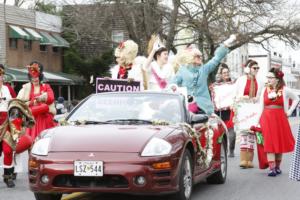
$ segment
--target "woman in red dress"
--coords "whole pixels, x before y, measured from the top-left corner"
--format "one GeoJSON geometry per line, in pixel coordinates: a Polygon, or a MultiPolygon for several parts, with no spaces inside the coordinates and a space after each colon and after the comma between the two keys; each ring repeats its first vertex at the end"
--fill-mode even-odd
{"type": "Polygon", "coordinates": [[[293,151],[295,142],[288,120],[288,116],[290,116],[297,105],[299,101],[299,97],[293,93],[290,89],[286,87],[283,79],[284,73],[278,69],[272,68],[269,72],[267,77],[268,81],[268,84],[263,91],[261,95],[260,101],[262,113],[261,115],[260,122],[264,139],[264,151],[266,152],[270,170],[267,176],[275,176],[281,174],[280,165],[282,158],[282,154],[293,151]],[[289,103],[288,99],[292,99],[293,101],[292,105],[288,109],[289,103]]]}
{"type": "Polygon", "coordinates": [[[42,83],[43,79],[43,67],[39,62],[33,61],[28,67],[28,76],[31,82],[24,84],[22,88],[18,94],[17,98],[26,101],[35,119],[35,125],[31,128],[26,129],[26,133],[30,135],[34,141],[35,139],[43,130],[54,127],[55,125],[53,118],[56,113],[55,105],[54,104],[54,100],[55,100],[53,91],[49,84],[42,83]]]}

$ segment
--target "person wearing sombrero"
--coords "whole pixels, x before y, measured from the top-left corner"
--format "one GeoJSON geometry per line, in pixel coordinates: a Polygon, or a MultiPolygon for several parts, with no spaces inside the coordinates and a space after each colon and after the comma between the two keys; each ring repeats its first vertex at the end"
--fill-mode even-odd
{"type": "Polygon", "coordinates": [[[54,123],[53,118],[56,113],[54,102],[55,100],[53,91],[50,85],[42,82],[44,77],[43,72],[43,68],[42,64],[36,61],[32,61],[27,67],[28,71],[28,75],[30,82],[23,85],[22,89],[18,92],[17,98],[22,100],[26,102],[30,109],[33,115],[36,122],[32,128],[28,128],[26,131],[32,138],[34,142],[36,137],[40,135],[43,130],[56,126],[55,121],[54,123]]]}
{"type": "Polygon", "coordinates": [[[15,186],[14,180],[16,175],[14,172],[14,159],[16,155],[21,153],[30,148],[32,144],[32,139],[25,134],[25,128],[32,126],[35,122],[30,110],[26,104],[22,101],[18,99],[13,99],[8,102],[8,117],[3,123],[0,127],[0,141],[2,144],[0,147],[3,153],[3,166],[4,170],[3,181],[6,183],[7,187],[11,188],[15,186]]]}

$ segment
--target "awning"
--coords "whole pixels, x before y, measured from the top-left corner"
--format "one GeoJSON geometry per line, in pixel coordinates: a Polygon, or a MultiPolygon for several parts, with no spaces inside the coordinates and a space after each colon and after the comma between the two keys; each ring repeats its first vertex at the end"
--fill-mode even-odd
{"type": "Polygon", "coordinates": [[[30,28],[24,28],[25,31],[31,36],[32,40],[37,40],[41,41],[42,40],[42,36],[37,32],[34,30],[30,28]]]}
{"type": "Polygon", "coordinates": [[[68,42],[57,33],[52,33],[52,35],[58,42],[60,47],[65,47],[69,48],[70,46],[69,42],[68,42]]]}
{"type": "Polygon", "coordinates": [[[23,29],[17,26],[11,25],[9,25],[9,37],[12,38],[21,39],[25,39],[29,40],[31,39],[30,35],[26,33],[23,29]]]}
{"type": "MultiPolygon", "coordinates": [[[[52,72],[44,72],[44,79],[43,81],[51,84],[52,85],[76,85],[83,84],[84,80],[84,79],[75,75],[70,75],[60,72],[56,73],[52,72]],[[62,75],[60,74],[64,74],[64,76],[62,75]]],[[[12,82],[27,82],[29,81],[26,69],[8,68],[5,69],[5,74],[10,78],[12,82]]]]}
{"type": "Polygon", "coordinates": [[[41,37],[42,35],[42,40],[40,41],[40,45],[47,45],[58,46],[59,44],[57,40],[48,33],[46,32],[40,32],[41,37]]]}
{"type": "Polygon", "coordinates": [[[61,72],[58,72],[54,73],[60,76],[62,76],[66,78],[71,79],[74,83],[76,85],[82,85],[86,82],[84,78],[73,74],[69,74],[61,72]]]}
{"type": "Polygon", "coordinates": [[[29,81],[28,77],[27,72],[24,72],[17,69],[11,68],[7,68],[9,67],[5,68],[5,74],[10,76],[11,78],[12,76],[12,82],[27,82],[29,81]]]}

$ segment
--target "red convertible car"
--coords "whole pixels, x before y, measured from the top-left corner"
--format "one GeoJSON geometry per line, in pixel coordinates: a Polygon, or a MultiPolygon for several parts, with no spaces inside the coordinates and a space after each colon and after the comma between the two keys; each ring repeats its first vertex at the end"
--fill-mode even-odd
{"type": "Polygon", "coordinates": [[[109,93],[93,94],[81,102],[66,118],[62,126],[46,130],[41,135],[32,148],[29,160],[29,176],[30,188],[37,200],[59,200],[64,193],[81,192],[98,192],[142,194],[150,195],[165,194],[174,195],[173,199],[186,200],[191,199],[193,185],[205,178],[209,183],[221,184],[225,182],[227,171],[227,131],[222,122],[217,116],[209,116],[201,114],[192,114],[187,111],[185,98],[181,94],[147,92],[125,93],[109,93]]]}

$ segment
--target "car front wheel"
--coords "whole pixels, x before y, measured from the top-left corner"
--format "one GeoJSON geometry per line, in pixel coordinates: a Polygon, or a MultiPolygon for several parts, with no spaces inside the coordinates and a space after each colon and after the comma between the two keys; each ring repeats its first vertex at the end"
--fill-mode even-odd
{"type": "Polygon", "coordinates": [[[35,199],[38,200],[61,200],[62,194],[56,193],[34,193],[35,199]]]}
{"type": "Polygon", "coordinates": [[[192,162],[192,158],[190,152],[187,150],[185,150],[180,167],[179,176],[179,192],[176,194],[175,194],[173,199],[180,200],[190,200],[191,198],[193,182],[193,177],[192,162]]]}
{"type": "Polygon", "coordinates": [[[213,184],[221,184],[225,183],[227,175],[227,157],[226,142],[224,139],[221,144],[220,157],[220,169],[216,172],[208,177],[207,178],[207,182],[213,184]]]}

